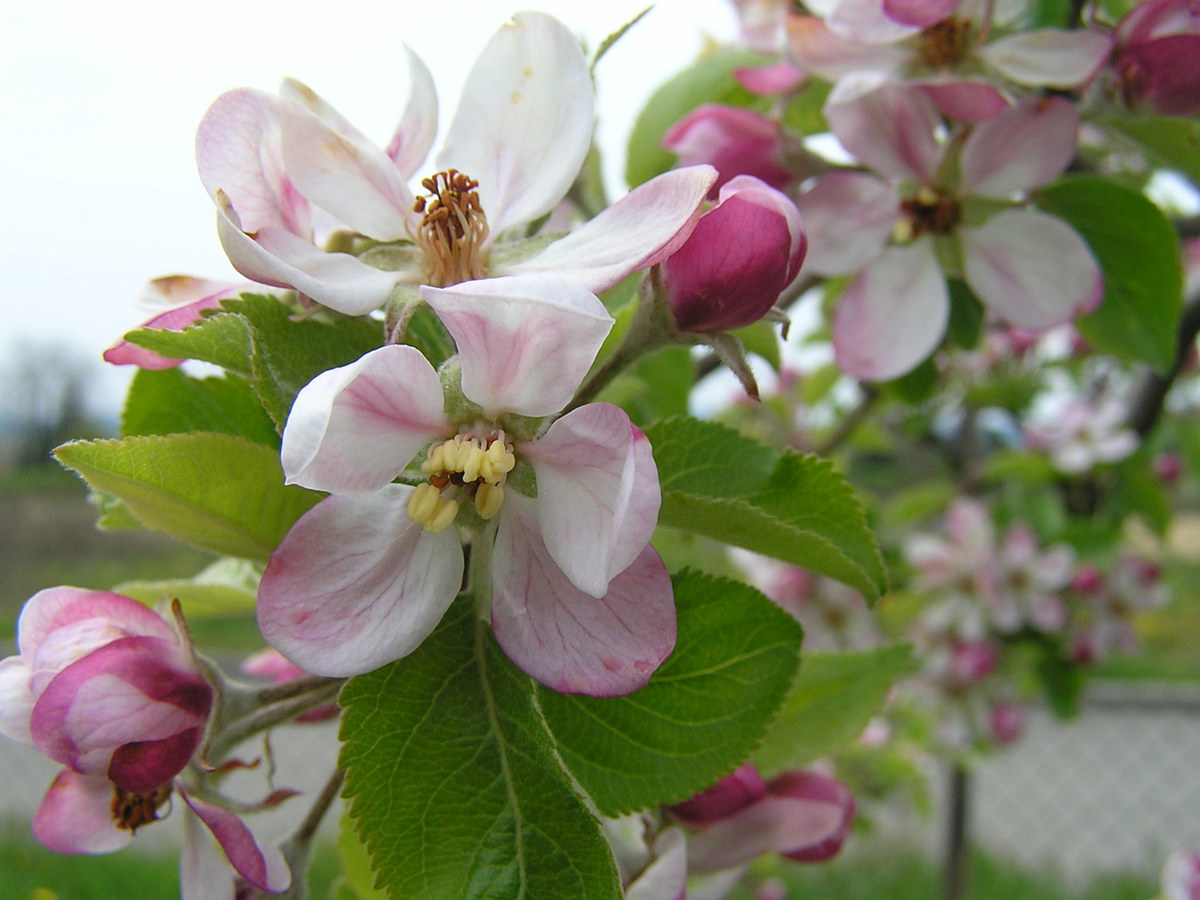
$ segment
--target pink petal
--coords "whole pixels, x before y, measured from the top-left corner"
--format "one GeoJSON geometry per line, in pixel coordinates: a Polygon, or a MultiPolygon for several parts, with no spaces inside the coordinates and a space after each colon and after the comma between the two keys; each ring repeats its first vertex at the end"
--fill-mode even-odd
{"type": "Polygon", "coordinates": [[[1083,239],[1062,220],[1033,209],[1007,209],[995,215],[980,227],[959,229],[963,250],[965,279],[986,306],[1010,323],[1031,330],[1041,330],[1070,320],[1095,308],[1103,295],[1103,282],[1099,267],[1083,239]]]}
{"type": "Polygon", "coordinates": [[[815,840],[803,840],[798,842],[794,848],[782,851],[787,858],[801,862],[815,862],[828,860],[837,853],[850,833],[855,807],[854,797],[848,788],[840,782],[811,771],[787,771],[772,779],[766,786],[767,792],[772,796],[789,798],[810,803],[833,804],[841,813],[841,822],[833,832],[815,840]]]}
{"type": "Polygon", "coordinates": [[[941,21],[955,12],[959,5],[959,0],[883,0],[883,10],[887,17],[898,23],[924,29],[941,21]]]}
{"type": "Polygon", "coordinates": [[[433,534],[410,522],[406,507],[413,488],[391,484],[373,495],[328,497],[299,519],[273,555],[262,578],[258,598],[258,623],[266,640],[306,671],[331,677],[362,674],[411,653],[434,628],[460,589],[464,561],[456,530],[451,528],[433,534]]]}
{"type": "Polygon", "coordinates": [[[519,13],[490,40],[469,75],[437,165],[441,169],[455,168],[475,178],[492,233],[496,235],[517,224],[533,221],[551,210],[567,192],[579,172],[590,145],[594,121],[593,84],[580,43],[561,22],[544,13],[526,12],[519,13]]]}
{"type": "MultiPolygon", "coordinates": [[[[159,314],[143,323],[139,328],[175,331],[181,331],[199,321],[204,310],[218,308],[222,299],[236,295],[240,288],[236,285],[221,285],[215,292],[194,301],[159,314]]],[[[146,370],[161,370],[179,365],[183,360],[164,357],[122,339],[104,352],[103,359],[113,365],[135,365],[146,370]]]]}
{"type": "Polygon", "coordinates": [[[432,74],[420,57],[409,48],[405,47],[409,65],[410,92],[400,121],[386,150],[387,155],[392,159],[397,170],[404,178],[412,177],[426,160],[437,132],[438,111],[436,90],[432,74]]]}
{"type": "Polygon", "coordinates": [[[942,114],[957,121],[970,123],[986,121],[1000,114],[1010,107],[1009,101],[1001,91],[987,82],[970,80],[955,80],[951,81],[927,81],[913,82],[931,97],[942,114]]]}
{"type": "Polygon", "coordinates": [[[494,551],[492,621],[497,640],[512,661],[534,679],[561,693],[583,693],[595,696],[621,696],[640,689],[673,648],[675,639],[675,613],[670,579],[657,553],[647,545],[633,564],[611,581],[607,595],[597,599],[575,588],[549,556],[539,533],[532,501],[511,493],[506,496],[494,551]]]}
{"type": "Polygon", "coordinates": [[[710,191],[710,199],[715,198],[716,190],[737,175],[754,175],[775,188],[784,189],[795,179],[791,169],[785,164],[781,128],[778,122],[756,112],[738,107],[709,103],[697,107],[669,128],[662,140],[662,147],[676,155],[679,165],[712,164],[720,175],[710,191]]]}
{"type": "Polygon", "coordinates": [[[1112,47],[1112,38],[1097,31],[1044,29],[1015,34],[990,42],[978,51],[979,56],[1012,82],[1028,87],[1047,87],[1065,89],[1077,87],[1088,81],[1104,62],[1112,47]]]}
{"type": "Polygon", "coordinates": [[[648,439],[618,406],[595,402],[575,410],[555,422],[540,440],[520,445],[518,452],[533,464],[538,486],[537,513],[547,551],[576,588],[597,598],[606,594],[611,579],[630,565],[641,553],[655,529],[661,500],[656,469],[648,439]]]}
{"type": "Polygon", "coordinates": [[[180,900],[229,900],[237,897],[238,874],[221,851],[218,843],[196,815],[184,815],[183,820],[183,843],[180,856],[180,900]]]}
{"type": "Polygon", "coordinates": [[[62,853],[100,854],[116,851],[127,845],[133,837],[132,832],[118,828],[112,818],[111,807],[114,797],[114,787],[106,778],[82,775],[71,771],[63,771],[55,779],[34,816],[33,831],[38,841],[50,849],[62,853]]]}
{"type": "Polygon", "coordinates": [[[384,151],[353,134],[338,130],[331,123],[297,104],[287,104],[282,114],[282,141],[284,161],[289,174],[299,190],[311,201],[329,212],[356,231],[378,240],[393,241],[407,238],[406,220],[413,207],[413,196],[391,159],[384,151]]]}
{"type": "Polygon", "coordinates": [[[1051,97],[1044,99],[1026,98],[1008,111],[975,126],[963,146],[961,161],[961,190],[966,194],[1002,199],[1044,185],[1065,170],[1075,155],[1080,116],[1074,105],[1063,97],[1051,97]]]}
{"type": "Polygon", "coordinates": [[[132,637],[113,641],[70,665],[51,680],[37,701],[29,724],[36,746],[53,759],[83,774],[106,775],[125,790],[145,794],[168,782],[186,765],[199,743],[201,731],[212,705],[212,689],[197,672],[188,654],[176,645],[156,638],[132,637]],[[115,772],[109,770],[116,750],[131,743],[147,745],[166,740],[162,747],[145,746],[124,752],[115,772]]]}
{"type": "Polygon", "coordinates": [[[279,227],[306,238],[311,234],[311,219],[308,204],[297,192],[284,171],[280,143],[281,101],[267,94],[252,89],[239,89],[225,93],[212,104],[198,127],[196,142],[196,156],[202,182],[213,197],[220,191],[235,209],[243,228],[253,233],[263,227],[279,227]]]}
{"type": "Polygon", "coordinates": [[[833,326],[833,340],[837,365],[852,376],[871,380],[889,380],[910,371],[937,347],[945,332],[949,310],[947,289],[929,238],[922,238],[909,246],[888,248],[852,281],[838,305],[833,326]]]}
{"type": "Polygon", "coordinates": [[[689,870],[693,872],[713,871],[747,863],[767,852],[787,853],[801,847],[818,844],[836,834],[843,825],[844,815],[842,807],[835,803],[779,796],[769,796],[691,836],[688,849],[689,870]]]}
{"type": "Polygon", "coordinates": [[[800,67],[830,81],[835,81],[849,74],[865,70],[895,74],[907,65],[910,53],[895,44],[874,44],[848,40],[835,33],[822,19],[803,15],[790,15],[787,22],[788,43],[792,58],[800,67]]]}
{"type": "Polygon", "coordinates": [[[937,135],[941,123],[938,111],[929,95],[917,87],[888,81],[875,74],[864,73],[842,79],[834,89],[825,105],[825,114],[831,129],[843,145],[865,165],[889,177],[913,179],[922,184],[932,184],[943,154],[937,135]]]}
{"type": "Polygon", "coordinates": [[[856,273],[883,251],[899,218],[900,195],[894,186],[871,175],[857,172],[835,172],[819,178],[810,190],[798,198],[797,203],[805,222],[808,241],[807,270],[823,276],[856,273]]]}
{"type": "Polygon", "coordinates": [[[1160,38],[1173,35],[1200,34],[1200,9],[1194,0],[1147,0],[1134,6],[1117,24],[1114,34],[1118,45],[1145,43],[1160,38]]]}
{"type": "Polygon", "coordinates": [[[420,287],[420,291],[456,341],[462,366],[462,389],[467,398],[481,406],[490,420],[507,411],[528,416],[542,416],[559,411],[571,400],[614,322],[598,298],[575,282],[555,274],[530,274],[461,283],[449,288],[420,287]]]}
{"type": "Polygon", "coordinates": [[[766,796],[766,787],[756,768],[751,763],[745,763],[731,774],[723,778],[714,785],[684,802],[670,807],[671,815],[694,828],[703,827],[733,814],[752,803],[766,796]]]}
{"type": "MultiPolygon", "coordinates": [[[[52,631],[89,620],[98,620],[109,624],[116,636],[141,635],[169,640],[176,640],[175,631],[162,617],[143,604],[125,596],[107,592],[60,586],[40,591],[26,602],[18,621],[18,638],[20,653],[27,658],[34,658],[38,653],[41,644],[52,631]]],[[[76,659],[95,648],[98,644],[80,650],[70,661],[76,659]]]]}
{"type": "Polygon", "coordinates": [[[370,352],[353,363],[321,373],[300,391],[296,398],[283,431],[281,459],[288,482],[335,493],[359,493],[377,490],[395,479],[419,450],[434,439],[448,436],[451,429],[443,413],[443,394],[437,373],[418,349],[394,343],[370,352]]]}
{"type": "Polygon", "coordinates": [[[761,96],[767,96],[793,91],[802,84],[806,76],[803,70],[787,62],[783,62],[772,65],[757,67],[734,69],[733,77],[748,91],[761,96]]]}
{"type": "Polygon", "coordinates": [[[1148,103],[1159,115],[1186,116],[1200,112],[1200,35],[1187,34],[1166,36],[1130,47],[1114,61],[1114,68],[1121,76],[1124,90],[1135,103],[1148,103]]]}
{"type": "Polygon", "coordinates": [[[218,233],[222,246],[235,269],[252,280],[275,286],[293,288],[327,307],[347,315],[364,315],[382,306],[391,296],[397,284],[409,277],[407,273],[382,271],[364,263],[349,254],[325,252],[304,239],[280,228],[263,228],[253,235],[245,234],[229,216],[230,210],[222,209],[218,219],[218,233]]]}
{"type": "Polygon", "coordinates": [[[190,796],[181,785],[177,785],[178,792],[188,806],[212,833],[229,861],[240,875],[254,886],[269,892],[277,893],[286,889],[291,882],[291,874],[281,853],[274,846],[259,843],[246,825],[233,813],[190,796]]]}
{"type": "Polygon", "coordinates": [[[632,272],[659,262],[680,246],[690,233],[701,213],[703,201],[717,178],[716,170],[707,165],[671,170],[641,185],[593,218],[527,261],[493,267],[497,274],[521,274],[535,272],[552,272],[575,280],[594,293],[599,293],[614,286],[632,272]]]}
{"type": "Polygon", "coordinates": [[[887,15],[885,0],[840,0],[826,19],[833,31],[845,38],[871,44],[892,43],[917,34],[921,29],[910,24],[899,21],[887,15]]]}

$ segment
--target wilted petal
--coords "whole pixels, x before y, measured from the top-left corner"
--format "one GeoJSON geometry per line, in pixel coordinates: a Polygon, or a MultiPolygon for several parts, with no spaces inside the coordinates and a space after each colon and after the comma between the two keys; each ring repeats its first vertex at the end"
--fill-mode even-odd
{"type": "Polygon", "coordinates": [[[246,825],[233,813],[190,796],[180,785],[177,790],[187,805],[212,833],[220,845],[227,859],[242,877],[256,887],[269,892],[277,893],[287,888],[291,880],[291,874],[281,853],[272,845],[259,843],[246,825]]]}
{"type": "Polygon", "coordinates": [[[873,380],[889,380],[910,371],[937,347],[945,332],[949,310],[949,300],[945,283],[928,238],[922,238],[910,246],[888,248],[850,283],[837,308],[833,329],[833,340],[837,365],[852,376],[873,380]]]}
{"type": "Polygon", "coordinates": [[[980,227],[959,229],[963,252],[965,278],[971,288],[988,307],[1013,325],[1032,330],[1041,330],[1067,321],[1096,307],[1103,294],[1103,282],[1099,267],[1083,239],[1062,220],[1033,209],[1007,209],[995,215],[980,227]]]}
{"type": "Polygon", "coordinates": [[[581,590],[599,598],[608,590],[610,579],[627,568],[647,545],[656,525],[661,500],[656,469],[648,439],[619,407],[595,402],[575,410],[554,422],[541,440],[520,445],[519,452],[534,465],[538,487],[537,512],[547,550],[569,580],[581,590]]]}
{"type": "Polygon", "coordinates": [[[544,546],[532,507],[535,502],[511,493],[506,497],[494,548],[492,621],[497,640],[511,660],[530,676],[558,692],[620,697],[642,687],[675,646],[675,612],[670,578],[657,553],[647,545],[634,563],[610,582],[608,593],[598,599],[577,589],[555,564],[544,546]]]}
{"type": "Polygon", "coordinates": [[[195,750],[212,703],[212,689],[197,672],[188,654],[175,644],[155,638],[129,637],[110,642],[70,665],[49,682],[34,706],[30,727],[36,745],[51,758],[83,774],[107,776],[124,789],[137,793],[148,793],[168,781],[184,767],[195,750]],[[124,753],[115,772],[109,770],[116,750],[126,744],[146,745],[124,753]],[[147,745],[162,741],[168,742],[158,748],[147,745]]]}
{"type": "Polygon", "coordinates": [[[407,502],[413,488],[391,484],[373,495],[328,497],[298,520],[269,561],[258,593],[258,622],[265,639],[304,670],[320,675],[345,676],[365,673],[410,653],[434,629],[460,588],[464,561],[457,533],[452,527],[437,533],[426,532],[407,517],[407,502]]]}
{"type": "Polygon", "coordinates": [[[284,172],[280,142],[281,101],[258,90],[240,89],[222,94],[207,111],[197,130],[196,155],[201,180],[210,194],[216,197],[219,190],[236,211],[243,228],[251,232],[267,227],[279,227],[306,238],[312,232],[309,205],[297,192],[284,172]]]}
{"type": "Polygon", "coordinates": [[[218,218],[218,233],[222,246],[235,269],[252,280],[276,286],[293,288],[332,309],[347,315],[364,315],[382,306],[390,297],[397,284],[406,278],[404,273],[381,271],[348,254],[325,252],[304,239],[280,228],[265,228],[252,235],[243,232],[229,216],[229,210],[222,209],[218,218]]]}
{"type": "Polygon", "coordinates": [[[406,45],[405,50],[408,59],[410,87],[408,100],[400,121],[386,150],[387,155],[392,159],[397,170],[405,179],[411,177],[425,161],[437,133],[438,113],[436,89],[432,74],[421,58],[406,45]]]}
{"type": "Polygon", "coordinates": [[[442,389],[436,372],[419,350],[409,346],[392,344],[370,352],[353,363],[321,373],[300,391],[293,405],[283,432],[281,459],[288,482],[335,493],[356,493],[375,491],[392,481],[422,447],[437,437],[445,437],[450,428],[444,417],[442,389]]]}
{"type": "Polygon", "coordinates": [[[593,218],[528,260],[494,268],[497,274],[519,274],[535,272],[551,272],[575,280],[594,293],[599,293],[612,287],[632,272],[661,261],[686,240],[700,215],[704,198],[717,178],[716,169],[706,165],[672,170],[641,185],[593,218]]]}
{"type": "Polygon", "coordinates": [[[422,286],[421,293],[456,341],[462,366],[462,390],[466,397],[479,405],[490,419],[507,411],[528,416],[544,416],[561,410],[572,398],[614,322],[598,298],[575,282],[555,274],[530,274],[461,283],[446,289],[422,286]]]}
{"type": "Polygon", "coordinates": [[[132,838],[132,832],[117,828],[111,813],[114,791],[113,784],[103,777],[88,776],[64,770],[55,779],[34,816],[33,833],[39,842],[56,852],[76,854],[98,854],[116,851],[127,845],[132,838]]]}
{"type": "Polygon", "coordinates": [[[480,182],[478,191],[493,234],[499,234],[511,226],[534,220],[551,210],[567,192],[578,173],[590,145],[594,121],[593,87],[588,66],[578,41],[562,23],[545,13],[523,12],[498,31],[485,48],[466,80],[460,102],[437,163],[440,169],[456,168],[480,182]]]}
{"type": "Polygon", "coordinates": [[[836,172],[821,177],[810,190],[798,198],[797,205],[803,215],[808,240],[807,269],[823,276],[856,273],[883,251],[899,217],[899,193],[893,185],[865,173],[836,172]]]}
{"type": "Polygon", "coordinates": [[[942,148],[936,137],[941,123],[938,111],[930,96],[918,87],[888,81],[876,73],[861,73],[841,80],[830,95],[825,107],[825,114],[832,131],[844,146],[864,164],[889,177],[915,180],[922,184],[932,184],[942,157],[942,148]]]}
{"type": "Polygon", "coordinates": [[[962,172],[961,187],[963,193],[1001,199],[1044,185],[1064,171],[1075,155],[1080,117],[1073,103],[1061,97],[1043,99],[1026,98],[1010,110],[975,126],[964,144],[961,157],[962,172]]]}
{"type": "Polygon", "coordinates": [[[990,42],[978,51],[981,57],[1012,82],[1029,87],[1046,87],[1067,89],[1079,86],[1091,78],[1108,56],[1113,42],[1109,36],[1095,31],[1075,30],[1041,29],[1012,35],[990,42]]]}
{"type": "Polygon", "coordinates": [[[767,797],[691,836],[688,847],[689,869],[694,872],[713,871],[747,863],[766,852],[787,853],[801,847],[818,844],[836,834],[843,825],[844,815],[842,807],[835,803],[778,796],[767,797]]]}
{"type": "Polygon", "coordinates": [[[406,220],[413,204],[413,196],[390,157],[382,150],[365,140],[338,130],[327,120],[296,104],[286,104],[282,117],[283,156],[287,171],[303,195],[358,232],[382,241],[400,240],[407,237],[406,220]]]}

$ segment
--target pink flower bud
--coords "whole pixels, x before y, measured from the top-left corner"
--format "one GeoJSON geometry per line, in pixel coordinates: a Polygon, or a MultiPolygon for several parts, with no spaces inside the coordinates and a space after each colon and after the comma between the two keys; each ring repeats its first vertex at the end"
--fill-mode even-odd
{"type": "Polygon", "coordinates": [[[1175,485],[1179,480],[1183,471],[1183,463],[1178,453],[1164,452],[1157,455],[1153,462],[1153,471],[1156,477],[1168,485],[1175,485]]]}
{"type": "MultiPolygon", "coordinates": [[[[245,659],[240,667],[243,673],[271,680],[276,684],[283,684],[310,675],[272,648],[268,648],[245,659]]],[[[314,723],[328,720],[338,715],[338,707],[332,703],[319,706],[298,716],[295,721],[299,723],[314,723]]]]}
{"type": "Polygon", "coordinates": [[[1077,592],[1090,595],[1097,594],[1105,587],[1105,578],[1096,566],[1089,564],[1082,564],[1074,575],[1070,585],[1071,589],[1077,592]]]}
{"type": "Polygon", "coordinates": [[[758,772],[752,764],[746,762],[740,768],[689,800],[669,808],[675,818],[692,827],[702,827],[729,816],[766,795],[766,788],[758,772]]]}
{"type": "Polygon", "coordinates": [[[691,332],[725,331],[748,325],[762,318],[797,275],[805,255],[807,243],[798,209],[786,196],[753,177],[739,176],[722,188],[717,204],[704,214],[685,243],[662,263],[663,280],[679,330],[691,332]]]}
{"type": "Polygon", "coordinates": [[[1164,900],[1200,900],[1200,853],[1178,851],[1169,857],[1164,867],[1161,878],[1161,888],[1164,900]]]}
{"type": "Polygon", "coordinates": [[[1007,745],[1018,739],[1023,731],[1025,722],[1024,709],[1018,704],[1011,701],[1001,701],[994,704],[989,712],[989,727],[993,738],[999,745],[1007,745]]]}
{"type": "Polygon", "coordinates": [[[829,805],[840,810],[840,825],[820,839],[784,852],[784,856],[797,862],[820,862],[830,859],[839,852],[850,832],[855,809],[855,802],[852,794],[846,786],[835,780],[810,771],[794,771],[781,774],[767,784],[768,795],[772,796],[829,805]]]}
{"type": "Polygon", "coordinates": [[[964,685],[974,684],[994,670],[998,661],[998,654],[994,645],[985,641],[957,641],[951,650],[950,671],[955,680],[964,685]]]}
{"type": "Polygon", "coordinates": [[[780,126],[775,122],[750,110],[707,103],[697,108],[670,128],[663,139],[663,148],[677,155],[680,167],[705,163],[713,165],[720,174],[710,193],[710,198],[715,197],[717,191],[737,175],[752,175],[778,190],[792,184],[793,175],[783,163],[780,126]]]}
{"type": "Polygon", "coordinates": [[[1118,24],[1114,33],[1116,44],[1112,65],[1123,97],[1130,105],[1146,104],[1159,114],[1185,116],[1200,111],[1200,0],[1151,0],[1136,6],[1118,24]]]}

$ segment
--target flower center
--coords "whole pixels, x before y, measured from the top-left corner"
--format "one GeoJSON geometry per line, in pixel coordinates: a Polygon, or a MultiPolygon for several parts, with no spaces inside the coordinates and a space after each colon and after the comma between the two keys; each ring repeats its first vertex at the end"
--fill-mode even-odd
{"type": "Polygon", "coordinates": [[[893,239],[898,243],[903,243],[926,234],[945,234],[950,232],[958,225],[961,210],[958,201],[952,197],[928,187],[921,187],[914,196],[901,202],[901,211],[905,218],[898,222],[893,234],[893,239]]]}
{"type": "Polygon", "coordinates": [[[959,65],[969,54],[972,35],[972,24],[970,20],[949,17],[922,31],[919,37],[919,55],[922,62],[928,66],[935,68],[953,68],[959,65]]]}
{"type": "Polygon", "coordinates": [[[424,251],[428,264],[428,283],[440,288],[480,278],[485,274],[483,246],[490,230],[477,193],[478,182],[457,170],[451,169],[422,180],[422,185],[430,194],[415,199],[414,211],[423,215],[413,240],[424,251]]]}
{"type": "Polygon", "coordinates": [[[126,791],[118,786],[114,785],[114,797],[110,808],[112,818],[117,828],[135,833],[139,827],[158,820],[158,811],[169,798],[172,792],[172,786],[169,782],[146,794],[138,794],[126,791]]]}
{"type": "Polygon", "coordinates": [[[485,439],[459,435],[431,446],[421,468],[429,476],[428,481],[417,486],[408,503],[408,513],[411,520],[430,532],[438,532],[449,526],[457,517],[460,496],[470,497],[480,517],[488,521],[498,513],[503,501],[503,483],[517,461],[503,433],[499,431],[495,436],[485,439]]]}

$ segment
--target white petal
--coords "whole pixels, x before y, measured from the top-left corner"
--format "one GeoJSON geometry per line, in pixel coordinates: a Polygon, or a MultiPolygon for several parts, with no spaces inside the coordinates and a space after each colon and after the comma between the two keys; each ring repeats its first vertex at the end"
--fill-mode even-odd
{"type": "Polygon", "coordinates": [[[844,371],[857,377],[874,380],[888,380],[908,372],[929,355],[942,339],[948,319],[949,301],[944,278],[937,264],[929,238],[923,238],[909,246],[888,248],[850,284],[840,302],[834,319],[833,338],[837,363],[844,371]]]}
{"type": "Polygon", "coordinates": [[[943,154],[937,135],[941,124],[940,115],[932,98],[918,86],[892,82],[877,73],[864,73],[848,76],[837,83],[827,100],[824,110],[831,129],[842,144],[864,164],[889,177],[914,180],[921,184],[932,185],[943,154]]]}
{"type": "Polygon", "coordinates": [[[633,271],[646,267],[670,254],[686,239],[700,214],[704,199],[716,178],[716,170],[709,166],[694,166],[667,172],[643,184],[587,222],[530,259],[506,267],[496,266],[496,274],[521,274],[526,272],[549,271],[574,279],[596,294],[609,289],[633,271]]]}
{"type": "Polygon", "coordinates": [[[381,241],[395,241],[407,238],[406,219],[413,206],[413,196],[392,161],[381,149],[354,135],[337,130],[330,122],[295,104],[286,104],[282,117],[282,143],[286,170],[302,194],[356,231],[381,241]]]}
{"type": "Polygon", "coordinates": [[[606,594],[598,599],[576,589],[551,559],[542,541],[530,500],[514,495],[505,498],[493,556],[493,627],[498,642],[513,662],[530,676],[558,692],[608,696],[620,696],[641,688],[673,648],[675,639],[675,612],[670,578],[656,552],[648,545],[630,567],[613,579],[606,594]]]}
{"type": "Polygon", "coordinates": [[[33,710],[34,700],[30,687],[31,672],[25,660],[18,656],[13,656],[0,661],[0,735],[21,743],[33,744],[30,732],[30,718],[33,710]]]}
{"type": "Polygon", "coordinates": [[[959,229],[963,250],[965,278],[971,288],[988,307],[1012,324],[1035,331],[1065,322],[1096,307],[1103,293],[1103,283],[1099,267],[1083,239],[1061,219],[1033,209],[1007,209],[994,216],[980,227],[959,229]]]}
{"type": "Polygon", "coordinates": [[[437,132],[438,114],[436,89],[431,72],[422,60],[410,48],[405,47],[409,63],[410,92],[407,104],[386,151],[403,178],[411,178],[425,161],[437,132]]]}
{"type": "Polygon", "coordinates": [[[1061,97],[1025,99],[1014,107],[989,120],[976,124],[963,146],[961,158],[961,189],[964,194],[1006,199],[1018,193],[1044,185],[1065,170],[1075,156],[1080,116],[1073,103],[1061,97]]]}
{"type": "Polygon", "coordinates": [[[538,484],[537,511],[544,541],[551,556],[576,587],[595,597],[602,597],[612,578],[630,565],[648,543],[656,525],[661,499],[656,468],[648,440],[623,410],[610,404],[594,403],[582,407],[557,420],[540,440],[521,445],[518,452],[533,464],[538,484]]]}
{"type": "Polygon", "coordinates": [[[1042,29],[1008,36],[989,43],[979,51],[979,55],[1011,81],[1029,87],[1073,88],[1088,80],[1103,63],[1112,46],[1111,38],[1098,32],[1085,30],[1068,31],[1053,29],[1042,29]]]}
{"type": "Polygon", "coordinates": [[[579,42],[563,24],[544,13],[528,12],[515,15],[513,22],[502,27],[487,45],[467,79],[455,118],[452,122],[438,164],[440,169],[455,168],[478,180],[480,198],[494,235],[516,224],[532,221],[550,211],[567,192],[581,167],[590,145],[594,119],[594,98],[591,77],[579,42]]]}
{"type": "Polygon", "coordinates": [[[549,274],[534,274],[466,282],[445,289],[423,286],[419,289],[455,340],[462,362],[462,392],[492,419],[507,411],[528,416],[543,416],[559,411],[570,401],[614,322],[599,299],[572,280],[549,274]]]}
{"type": "Polygon", "coordinates": [[[454,527],[433,534],[412,523],[406,512],[412,488],[391,484],[375,494],[360,496],[333,496],[320,503],[297,521],[269,561],[258,594],[258,622],[265,639],[294,663],[313,674],[347,676],[365,673],[412,652],[436,626],[460,588],[464,556],[454,527]]]}
{"type": "Polygon", "coordinates": [[[382,306],[390,297],[397,284],[409,278],[409,273],[381,271],[345,253],[328,253],[287,231],[279,228],[264,228],[252,236],[244,233],[222,210],[218,219],[218,233],[222,246],[235,269],[252,280],[280,287],[290,287],[334,310],[347,315],[364,315],[382,306]]]}
{"type": "Polygon", "coordinates": [[[798,198],[797,205],[804,219],[808,243],[806,262],[808,271],[823,275],[851,274],[857,272],[882,252],[899,217],[899,194],[893,185],[868,174],[855,172],[836,172],[819,178],[810,190],[798,198]]]}
{"type": "Polygon", "coordinates": [[[297,395],[283,432],[281,461],[289,482],[318,490],[340,493],[375,491],[392,481],[423,446],[438,437],[446,437],[451,429],[443,415],[443,396],[437,373],[418,349],[403,345],[389,345],[370,352],[352,364],[321,373],[297,395]]]}

